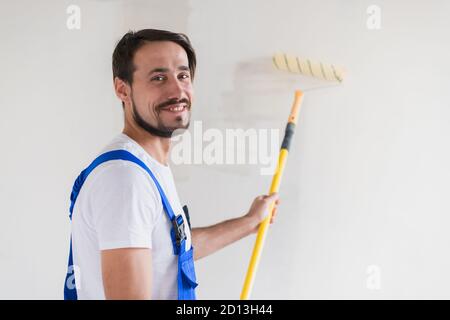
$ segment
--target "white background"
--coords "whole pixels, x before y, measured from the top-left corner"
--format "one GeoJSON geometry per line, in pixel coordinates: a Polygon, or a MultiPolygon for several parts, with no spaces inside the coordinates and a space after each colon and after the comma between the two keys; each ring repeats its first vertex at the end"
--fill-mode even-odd
{"type": "MultiPolygon", "coordinates": [[[[203,128],[284,128],[293,97],[292,79],[276,72],[263,80],[251,63],[281,51],[345,66],[348,76],[342,85],[306,92],[300,118],[280,191],[282,202],[277,223],[271,227],[258,271],[252,299],[331,299],[450,298],[449,203],[450,71],[450,3],[446,1],[341,1],[335,0],[221,1],[217,0],[165,1],[23,1],[0,1],[0,134],[2,138],[0,164],[0,299],[61,299],[67,260],[70,227],[68,216],[69,195],[74,179],[96,154],[122,127],[122,108],[112,88],[111,56],[116,42],[128,29],[159,28],[189,34],[197,53],[198,67],[195,82],[196,99],[193,108],[193,120],[203,120],[203,128]],[[66,9],[73,3],[81,8],[81,30],[68,30],[66,9]],[[367,9],[372,4],[381,8],[381,30],[367,29],[367,9]],[[372,265],[376,266],[381,286],[376,290],[367,285],[373,278],[372,265]]],[[[203,226],[244,214],[255,196],[268,191],[271,177],[260,175],[258,166],[222,165],[182,165],[173,167],[181,201],[189,204],[193,226],[203,226]]],[[[197,263],[197,271],[200,284],[198,295],[200,299],[238,299],[255,237],[249,237],[197,263]]]]}

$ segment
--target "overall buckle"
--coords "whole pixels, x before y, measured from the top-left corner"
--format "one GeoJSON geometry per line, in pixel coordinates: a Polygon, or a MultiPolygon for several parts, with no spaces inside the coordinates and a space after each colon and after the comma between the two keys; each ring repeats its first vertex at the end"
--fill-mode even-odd
{"type": "Polygon", "coordinates": [[[179,215],[172,220],[173,229],[175,233],[175,238],[177,246],[180,246],[182,241],[186,239],[187,239],[186,233],[185,230],[185,226],[184,221],[182,215],[179,215]]]}

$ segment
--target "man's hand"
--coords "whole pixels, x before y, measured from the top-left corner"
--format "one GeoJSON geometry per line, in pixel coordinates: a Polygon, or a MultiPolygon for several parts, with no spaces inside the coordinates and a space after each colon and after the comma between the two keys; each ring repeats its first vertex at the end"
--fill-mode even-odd
{"type": "Polygon", "coordinates": [[[272,224],[275,220],[277,212],[277,207],[280,202],[279,198],[278,193],[273,193],[270,195],[262,195],[255,198],[248,212],[245,216],[253,221],[254,227],[252,230],[252,233],[257,233],[259,228],[260,223],[266,218],[269,213],[269,209],[272,202],[274,202],[274,207],[271,218],[270,223],[272,224]]]}

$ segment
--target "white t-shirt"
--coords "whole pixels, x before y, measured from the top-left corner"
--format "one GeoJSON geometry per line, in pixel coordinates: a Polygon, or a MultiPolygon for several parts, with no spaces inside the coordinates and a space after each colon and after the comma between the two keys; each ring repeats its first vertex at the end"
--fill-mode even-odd
{"type": "MultiPolygon", "coordinates": [[[[177,258],[174,254],[170,235],[171,223],[163,208],[160,195],[153,181],[146,171],[133,162],[122,160],[112,160],[102,164],[92,171],[82,186],[74,207],[72,219],[72,243],[78,299],[105,299],[101,268],[101,250],[136,247],[152,249],[152,299],[177,299],[177,258]]],[[[144,162],[155,176],[165,193],[175,214],[183,216],[184,221],[187,221],[179,200],[170,168],[156,161],[136,142],[124,134],[119,134],[101,153],[113,150],[127,150],[144,162]]],[[[191,248],[191,236],[187,225],[185,229],[187,234],[186,251],[191,248]]]]}

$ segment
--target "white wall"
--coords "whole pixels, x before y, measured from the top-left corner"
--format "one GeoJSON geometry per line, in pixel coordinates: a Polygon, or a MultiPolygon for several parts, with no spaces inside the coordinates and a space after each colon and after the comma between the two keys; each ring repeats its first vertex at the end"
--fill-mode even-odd
{"type": "MultiPolygon", "coordinates": [[[[122,128],[122,111],[112,89],[111,56],[115,43],[128,29],[159,28],[188,33],[198,54],[198,65],[193,120],[202,120],[204,128],[284,128],[293,95],[292,78],[276,72],[264,79],[251,64],[280,50],[345,66],[349,74],[343,85],[306,92],[299,122],[281,188],[282,203],[277,223],[271,227],[258,272],[252,297],[264,299],[333,298],[450,298],[448,213],[450,208],[448,197],[449,183],[450,92],[447,88],[450,81],[450,46],[448,39],[450,4],[446,1],[412,2],[408,1],[314,1],[310,0],[248,1],[76,1],[1,1],[0,8],[1,69],[0,91],[2,151],[0,189],[0,299],[61,299],[66,265],[69,232],[68,199],[73,180],[105,143],[122,128]],[[81,30],[68,30],[66,8],[73,3],[81,8],[81,30]],[[369,30],[366,25],[368,7],[373,4],[381,7],[381,30],[369,30]],[[381,289],[369,290],[367,268],[375,264],[381,272],[381,289]]],[[[237,165],[173,165],[181,200],[189,204],[194,226],[202,226],[244,214],[255,195],[268,192],[271,176],[260,176],[258,167],[237,165]]],[[[199,297],[203,299],[239,298],[254,238],[250,237],[198,262],[199,297]]],[[[300,77],[299,87],[307,86],[300,77]]]]}

